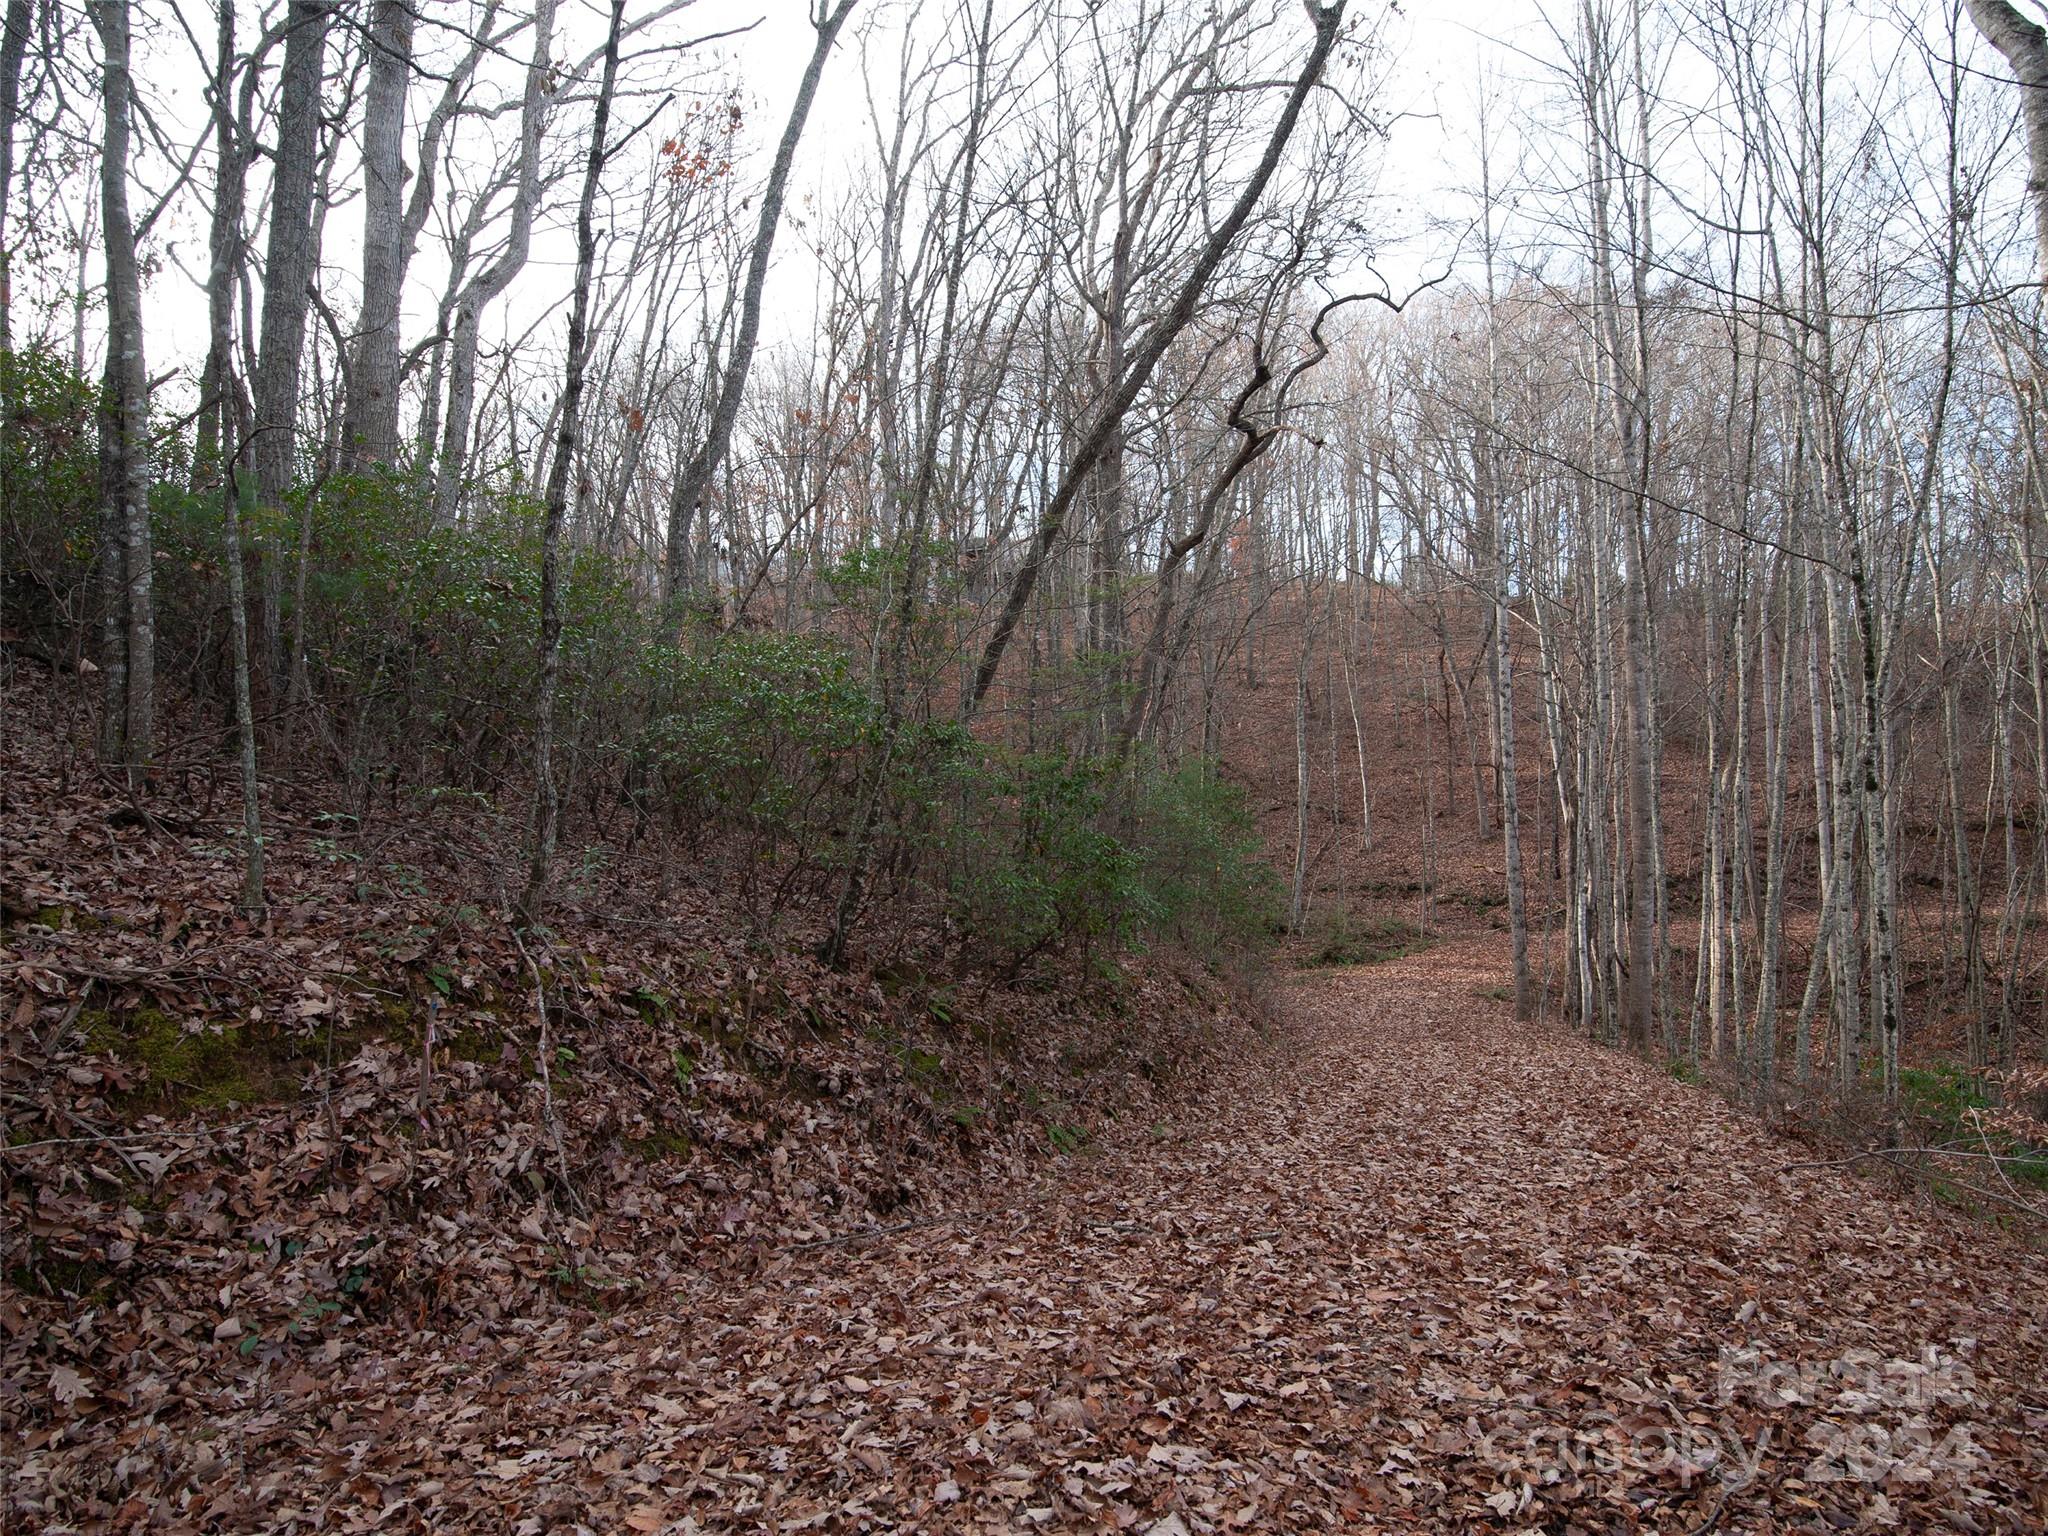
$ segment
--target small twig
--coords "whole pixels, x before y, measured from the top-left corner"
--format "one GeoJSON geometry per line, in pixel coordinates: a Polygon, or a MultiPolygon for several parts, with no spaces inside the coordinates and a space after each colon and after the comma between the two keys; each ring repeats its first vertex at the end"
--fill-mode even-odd
{"type": "Polygon", "coordinates": [[[1962,1151],[1958,1149],[1955,1155],[1964,1155],[1983,1158],[1991,1162],[1993,1171],[2010,1195],[2017,1200],[2022,1198],[2018,1189],[2004,1171],[2003,1163],[2008,1159],[1992,1151],[1988,1135],[1980,1117],[1972,1116],[1973,1126],[1984,1150],[1980,1153],[1962,1151]]]}
{"type": "Polygon", "coordinates": [[[897,1224],[864,1228],[825,1238],[807,1241],[791,1245],[787,1252],[802,1252],[845,1243],[859,1242],[928,1227],[957,1223],[961,1218],[954,1216],[938,1216],[919,1219],[897,1224]]]}
{"type": "Polygon", "coordinates": [[[121,971],[96,970],[62,965],[54,956],[36,961],[37,966],[60,976],[112,984],[129,984],[140,985],[208,982],[226,986],[234,985],[234,978],[219,972],[168,968],[121,971]]]}
{"type": "Polygon", "coordinates": [[[82,990],[54,1027],[41,1043],[41,1050],[45,1056],[54,1051],[79,1017],[91,993],[91,979],[82,990]]]}
{"type": "Polygon", "coordinates": [[[1991,1161],[1996,1164],[2032,1162],[2038,1160],[2039,1154],[2002,1154],[1947,1147],[1911,1146],[1907,1147],[1871,1149],[1839,1159],[1785,1164],[1778,1167],[1777,1172],[1846,1166],[1873,1158],[1890,1159],[1920,1155],[1966,1158],[1991,1161]]]}
{"type": "Polygon", "coordinates": [[[341,1130],[333,1095],[335,1071],[335,1014],[331,1008],[326,1015],[322,1088],[323,1109],[332,1145],[339,1150],[342,1144],[341,1130]]]}
{"type": "Polygon", "coordinates": [[[430,996],[427,1005],[427,1016],[423,1031],[416,1110],[416,1118],[422,1141],[427,1137],[433,1085],[433,1055],[437,1041],[438,996],[430,996]]]}
{"type": "Polygon", "coordinates": [[[189,836],[193,828],[193,823],[182,823],[158,815],[142,806],[132,785],[110,773],[104,765],[97,769],[100,778],[105,785],[122,796],[125,803],[106,818],[109,825],[125,811],[133,816],[147,829],[160,835],[178,837],[189,836]]]}
{"type": "Polygon", "coordinates": [[[18,1153],[40,1148],[62,1146],[141,1142],[161,1140],[205,1139],[210,1137],[227,1135],[271,1123],[280,1116],[267,1119],[246,1121],[227,1126],[185,1131],[165,1130],[118,1134],[96,1133],[84,1136],[52,1138],[0,1146],[0,1154],[18,1153]]]}
{"type": "Polygon", "coordinates": [[[1727,1507],[1730,1491],[1728,1487],[1724,1485],[1712,1509],[1704,1521],[1690,1532],[1687,1536],[1706,1536],[1718,1527],[1727,1507]]]}
{"type": "MultiPolygon", "coordinates": [[[[1903,1172],[1916,1172],[1911,1164],[1901,1159],[1915,1153],[1993,1160],[1994,1164],[2009,1161],[2021,1162],[2028,1159],[1952,1149],[1920,1147],[1895,1149],[1874,1149],[1840,1159],[1788,1164],[1780,1167],[1779,1172],[1816,1168],[1841,1167],[1872,1159],[1883,1161],[1903,1172]]],[[[1951,1178],[1955,1187],[1974,1196],[2006,1206],[2035,1221],[2048,1224],[2048,1212],[2024,1200],[2007,1196],[1974,1184],[1951,1178]]]]}
{"type": "Polygon", "coordinates": [[[550,1063],[551,1043],[547,1014],[544,979],[536,961],[524,942],[516,923],[508,923],[508,929],[533,978],[535,989],[535,1004],[539,1034],[536,1054],[543,1094],[544,1117],[556,1157],[558,1177],[568,1200],[579,1216],[588,1216],[588,1210],[570,1177],[565,1146],[552,1090],[550,1063]]]}

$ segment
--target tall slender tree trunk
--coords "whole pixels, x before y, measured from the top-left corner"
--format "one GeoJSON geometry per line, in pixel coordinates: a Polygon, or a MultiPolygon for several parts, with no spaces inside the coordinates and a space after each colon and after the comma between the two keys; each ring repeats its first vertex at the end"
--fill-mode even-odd
{"type": "MultiPolygon", "coordinates": [[[[1705,805],[1699,925],[1699,948],[1693,1012],[1687,1039],[1687,1060],[1696,1066],[1701,1058],[1701,1016],[1704,1009],[1709,1049],[1716,1066],[1722,1065],[1727,1016],[1724,988],[1727,961],[1723,952],[1724,918],[1724,808],[1720,694],[1726,670],[1710,652],[1704,708],[1706,734],[1704,776],[1705,805]]],[[[1710,631],[1716,626],[1719,617],[1710,601],[1708,610],[1710,631]]]]}
{"type": "Polygon", "coordinates": [[[560,419],[544,495],[534,807],[528,879],[519,910],[528,927],[540,924],[559,822],[559,796],[553,763],[562,630],[560,548],[572,470],[578,449],[589,344],[589,317],[596,252],[595,205],[609,147],[606,142],[619,65],[620,43],[626,0],[611,0],[610,20],[577,217],[577,263],[569,323],[560,419]]]}
{"type": "Polygon", "coordinates": [[[1789,705],[1793,635],[1793,588],[1789,572],[1781,572],[1783,631],[1774,683],[1769,652],[1770,624],[1763,627],[1761,669],[1767,686],[1774,686],[1775,700],[1765,699],[1767,779],[1766,812],[1765,886],[1755,1030],[1758,1060],[1756,1077],[1760,1098],[1777,1076],[1778,1016],[1781,983],[1786,856],[1786,809],[1789,751],[1789,705]]]}
{"type": "Polygon", "coordinates": [[[1496,695],[1499,726],[1504,875],[1510,930],[1515,1017],[1526,1020],[1534,1016],[1536,1004],[1535,986],[1529,959],[1529,939],[1520,827],[1520,796],[1515,735],[1514,670],[1508,625],[1511,613],[1502,576],[1495,588],[1496,622],[1500,635],[1496,651],[1496,695]]]}
{"type": "Polygon", "coordinates": [[[140,274],[128,194],[132,99],[130,7],[127,0],[96,0],[92,11],[104,51],[101,79],[104,132],[100,170],[102,239],[106,265],[107,358],[100,410],[102,492],[101,585],[105,609],[102,661],[107,686],[100,745],[103,759],[127,768],[131,782],[137,782],[152,753],[154,717],[154,633],[152,573],[149,383],[145,359],[140,274]]]}
{"type": "Polygon", "coordinates": [[[1867,822],[1862,803],[1864,781],[1859,773],[1858,716],[1851,706],[1848,687],[1849,645],[1841,592],[1830,589],[1825,594],[1828,622],[1829,648],[1829,732],[1837,781],[1833,802],[1835,825],[1833,833],[1835,918],[1830,972],[1836,1009],[1838,1084],[1845,1094],[1856,1089],[1864,1045],[1860,962],[1854,918],[1861,904],[1854,899],[1859,841],[1867,822]]]}
{"type": "MultiPolygon", "coordinates": [[[[253,382],[253,439],[249,446],[259,504],[273,514],[280,508],[295,478],[303,355],[310,289],[318,254],[313,205],[318,176],[327,31],[335,8],[331,0],[291,0],[281,71],[257,366],[253,382]]],[[[277,632],[277,593],[281,578],[274,553],[256,541],[246,555],[262,595],[251,650],[265,691],[279,683],[281,637],[277,632]]]]}
{"type": "Polygon", "coordinates": [[[1308,844],[1311,782],[1307,724],[1309,667],[1314,631],[1305,608],[1301,644],[1297,659],[1294,710],[1294,729],[1296,776],[1295,839],[1290,895],[1289,920],[1290,932],[1302,933],[1307,915],[1308,897],[1307,885],[1309,866],[1308,844]]]}
{"type": "Polygon", "coordinates": [[[242,227],[245,204],[246,149],[234,103],[237,69],[235,0],[217,0],[213,122],[215,145],[215,183],[210,214],[208,283],[209,347],[203,373],[194,459],[195,489],[218,466],[225,472],[222,441],[229,436],[246,449],[248,433],[240,430],[243,402],[235,385],[234,359],[230,350],[236,288],[242,256],[242,227]]]}
{"type": "Polygon", "coordinates": [[[405,207],[403,159],[406,99],[411,82],[415,0],[375,0],[367,25],[368,75],[363,122],[364,191],[363,294],[342,422],[343,463],[352,468],[392,464],[397,457],[400,366],[400,306],[405,270],[405,207]]]}
{"type": "Polygon", "coordinates": [[[1564,1011],[1569,1018],[1582,1000],[1581,942],[1585,924],[1578,874],[1582,835],[1578,825],[1576,779],[1569,766],[1576,761],[1576,751],[1566,726],[1564,700],[1550,600],[1540,584],[1554,573],[1554,552],[1547,537],[1539,533],[1542,515],[1532,509],[1530,539],[1532,554],[1531,603],[1536,627],[1539,673],[1555,809],[1553,832],[1558,849],[1569,857],[1557,860],[1552,871],[1562,884],[1566,998],[1564,1011]]]}
{"type": "Polygon", "coordinates": [[[1623,674],[1627,692],[1629,833],[1628,840],[1629,905],[1628,1032],[1632,1044],[1645,1049],[1656,1036],[1656,941],[1660,903],[1657,887],[1655,837],[1657,818],[1651,703],[1652,688],[1646,596],[1647,573],[1638,568],[1627,583],[1624,597],[1626,636],[1623,674]]]}
{"type": "Polygon", "coordinates": [[[236,67],[235,8],[231,0],[222,0],[217,9],[217,41],[212,109],[216,154],[213,216],[209,233],[207,401],[201,401],[200,425],[212,425],[215,436],[203,459],[194,465],[195,476],[217,463],[221,478],[222,552],[227,581],[234,722],[240,759],[244,860],[239,907],[250,918],[260,918],[265,908],[264,842],[261,817],[241,525],[243,485],[239,471],[247,440],[234,367],[234,279],[242,259],[243,187],[246,157],[232,90],[236,67]]]}
{"type": "Polygon", "coordinates": [[[266,907],[264,840],[261,820],[257,742],[251,691],[249,638],[243,576],[241,522],[241,488],[237,458],[240,446],[233,416],[223,422],[222,466],[223,550],[228,588],[235,724],[240,762],[244,857],[243,879],[239,907],[250,918],[260,918],[266,907]]]}
{"type": "Polygon", "coordinates": [[[705,439],[678,475],[670,500],[666,578],[669,604],[673,610],[685,567],[687,530],[716,478],[738,418],[760,330],[762,297],[795,156],[831,50],[856,0],[834,0],[831,11],[814,16],[815,41],[812,56],[802,78],[765,187],[749,262],[737,331],[713,398],[705,439]]]}
{"type": "Polygon", "coordinates": [[[1486,361],[1486,419],[1474,461],[1492,601],[1488,655],[1494,707],[1491,713],[1503,847],[1503,874],[1509,919],[1515,1018],[1527,1021],[1535,1012],[1535,988],[1529,962],[1529,945],[1520,832],[1520,795],[1517,768],[1509,568],[1500,457],[1501,374],[1499,355],[1500,319],[1497,288],[1492,159],[1482,115],[1482,189],[1487,340],[1486,361]]]}
{"type": "MultiPolygon", "coordinates": [[[[458,522],[464,478],[468,469],[474,412],[481,315],[523,269],[530,253],[532,230],[544,187],[543,136],[557,82],[552,46],[560,0],[537,0],[533,14],[534,40],[522,91],[517,159],[512,170],[514,193],[505,245],[495,260],[456,289],[449,308],[453,318],[446,350],[448,384],[431,518],[436,528],[452,528],[458,522]]],[[[473,240],[474,230],[464,230],[457,243],[473,240]]]]}
{"type": "MultiPolygon", "coordinates": [[[[8,221],[12,201],[16,127],[20,117],[20,88],[32,23],[31,0],[7,0],[4,18],[0,18],[0,355],[11,353],[13,347],[10,251],[8,221]]],[[[11,370],[0,371],[0,473],[7,473],[12,457],[6,450],[13,431],[16,412],[11,370]]],[[[0,499],[7,495],[8,487],[0,483],[0,499]]]]}

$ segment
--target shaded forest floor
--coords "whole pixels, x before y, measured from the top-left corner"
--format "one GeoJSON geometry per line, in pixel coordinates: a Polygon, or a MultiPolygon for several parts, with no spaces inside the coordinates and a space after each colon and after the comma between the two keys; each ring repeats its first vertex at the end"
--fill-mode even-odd
{"type": "MultiPolygon", "coordinates": [[[[1558,1032],[1516,1027],[1495,999],[1499,941],[1483,935],[1368,969],[1327,971],[1291,983],[1279,1004],[1275,1038],[1149,1126],[1124,1121],[1088,1151],[857,1236],[712,1254],[660,1296],[541,1322],[446,1324],[243,1378],[208,1402],[209,1431],[180,1445],[152,1514],[205,1528],[591,1530],[1115,1528],[1162,1532],[1372,1527],[1436,1530],[2041,1530],[2048,1513],[2048,1260],[1993,1230],[1840,1168],[1787,1168],[1813,1155],[1666,1075],[1558,1032]]],[[[141,1454],[142,1418],[35,1447],[13,1473],[17,1494],[82,1455],[141,1454]]]]}
{"type": "MultiPolygon", "coordinates": [[[[1862,1144],[1804,1146],[1651,1065],[1509,1017],[1498,845],[1473,827],[1466,774],[1423,776],[1444,735],[1420,698],[1367,689],[1372,837],[1356,821],[1352,720],[1325,699],[1313,723],[1308,930],[1281,959],[1380,963],[1284,972],[1262,1031],[1243,992],[1159,952],[1083,987],[1061,970],[1006,982],[916,910],[849,974],[826,971],[802,944],[748,933],[714,864],[615,855],[567,878],[555,950],[528,958],[511,939],[494,879],[521,827],[447,797],[340,816],[331,783],[267,784],[274,912],[260,929],[235,916],[232,772],[196,748],[140,803],[72,763],[46,695],[0,697],[0,1074],[9,1180],[0,1214],[0,1525],[10,1529],[1001,1530],[1841,1531],[2048,1530],[2048,1257],[1988,1219],[1960,1216],[1877,1162],[1809,1168],[1862,1144]]],[[[1293,860],[1292,667],[1233,706],[1226,758],[1284,875],[1293,860]]],[[[1942,1060],[1960,1037],[1930,1005],[1909,1021],[1912,1059],[1942,1060]]],[[[1523,777],[1531,864],[1547,845],[1538,771],[1523,777]]],[[[1534,918],[1554,917],[1555,888],[1535,874],[1534,918]]]]}

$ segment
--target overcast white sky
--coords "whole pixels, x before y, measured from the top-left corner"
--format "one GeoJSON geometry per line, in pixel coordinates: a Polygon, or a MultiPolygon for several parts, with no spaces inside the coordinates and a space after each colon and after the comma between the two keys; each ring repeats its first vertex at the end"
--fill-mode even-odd
{"type": "MultiPolygon", "coordinates": [[[[1404,5],[1352,0],[1349,17],[1393,59],[1383,97],[1372,105],[1394,124],[1382,163],[1388,234],[1419,234],[1432,216],[1447,213],[1447,192],[1477,184],[1473,110],[1483,77],[1499,92],[1533,96],[1542,68],[1527,55],[1545,55],[1549,32],[1539,0],[1430,0],[1404,5]]],[[[720,47],[760,105],[755,121],[756,175],[765,174],[767,156],[784,120],[812,46],[807,0],[701,0],[688,14],[692,26],[706,32],[755,24],[748,35],[720,47]]],[[[830,62],[804,147],[800,180],[815,186],[873,145],[854,39],[848,35],[830,62]]],[[[908,0],[860,0],[854,23],[893,29],[911,7],[908,0]]],[[[1394,282],[1411,281],[1429,265],[1424,243],[1416,242],[1389,256],[1386,271],[1394,282]]],[[[1301,6],[1280,2],[1281,19],[1307,39],[1308,27],[1301,6]]]]}
{"type": "MultiPolygon", "coordinates": [[[[1575,0],[1442,0],[1405,6],[1353,0],[1351,21],[1379,47],[1384,85],[1372,107],[1392,128],[1380,150],[1373,224],[1383,244],[1377,267],[1397,293],[1441,269],[1477,202],[1479,101],[1486,95],[1496,141],[1527,146],[1527,125],[1555,102],[1557,44],[1545,9],[1570,31],[1575,0]]],[[[663,42],[744,30],[744,35],[639,69],[640,81],[675,88],[681,102],[735,83],[748,110],[741,183],[758,187],[814,42],[806,0],[700,0],[660,24],[663,42]]],[[[874,147],[860,65],[860,31],[877,32],[883,56],[915,7],[910,0],[862,0],[828,67],[796,173],[797,210],[807,192],[831,192],[874,147]]],[[[147,292],[150,370],[186,369],[185,389],[205,347],[205,311],[198,283],[205,264],[206,165],[201,161],[198,181],[158,234],[170,258],[147,292]]],[[[141,0],[144,85],[169,130],[189,142],[203,135],[202,72],[185,28],[210,47],[214,0],[141,0]]],[[[529,270],[485,319],[486,346],[558,329],[573,262],[565,207],[575,177],[568,177],[539,231],[529,270]]],[[[810,326],[816,270],[799,232],[785,226],[770,293],[768,343],[803,337],[810,326]]],[[[353,310],[359,203],[337,206],[326,225],[324,286],[343,318],[353,310]]],[[[404,317],[408,342],[427,333],[445,265],[431,228],[413,264],[404,317]]],[[[579,58],[601,40],[605,12],[599,0],[566,0],[558,55],[579,58]]],[[[509,46],[488,89],[515,95],[525,56],[521,40],[509,46]]],[[[504,116],[462,146],[484,164],[513,129],[504,116]]],[[[1272,0],[1284,34],[1307,39],[1307,21],[1293,0],[1272,0]]],[[[623,159],[612,177],[623,200],[613,211],[618,227],[631,227],[630,174],[623,159]]],[[[445,30],[421,27],[423,57],[454,46],[445,30]]],[[[94,198],[93,177],[73,177],[74,212],[94,198]]],[[[159,155],[143,166],[143,181],[162,186],[171,174],[159,155]]],[[[638,121],[654,103],[644,96],[621,107],[625,121],[638,121]]],[[[451,0],[423,0],[423,17],[445,3],[450,19],[469,15],[451,0]]],[[[681,105],[654,120],[645,137],[657,142],[681,105]]],[[[1897,35],[1879,23],[1867,35],[1896,51],[1897,35]]],[[[266,193],[260,174],[249,190],[253,211],[266,193]]],[[[633,0],[627,15],[649,13],[658,0],[633,0]]],[[[85,271],[89,283],[100,279],[96,258],[85,271]]],[[[1881,73],[1887,62],[1873,58],[1863,68],[1881,73]]],[[[1552,169],[1569,182],[1570,165],[1552,169]]]]}

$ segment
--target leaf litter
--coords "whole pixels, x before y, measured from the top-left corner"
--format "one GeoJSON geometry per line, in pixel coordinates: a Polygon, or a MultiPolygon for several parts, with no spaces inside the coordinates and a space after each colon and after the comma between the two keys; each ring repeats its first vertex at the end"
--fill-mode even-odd
{"type": "Polygon", "coordinates": [[[1329,1528],[1500,1531],[2038,1531],[2048,1527],[2048,1401],[2042,1368],[2048,1263],[2018,1240],[1845,1169],[1786,1170],[1791,1145],[1714,1099],[1559,1031],[1519,1026],[1473,992],[1499,971],[1490,938],[1291,987],[1269,1046],[1246,1050],[1158,1123],[1110,1125],[1089,1154],[954,1188],[944,1218],[800,1243],[729,1245],[615,1307],[377,1327],[278,1359],[243,1354],[231,1328],[182,1317],[183,1358],[166,1346],[147,1295],[71,1330],[126,1336],[135,1352],[102,1374],[63,1364],[22,1388],[58,1405],[12,1449],[11,1507],[73,1528],[774,1531],[1100,1529],[1159,1534],[1329,1528]]]}
{"type": "Polygon", "coordinates": [[[735,935],[713,871],[680,882],[625,862],[578,886],[543,969],[557,1070],[542,1090],[527,968],[472,878],[518,838],[462,807],[431,806],[337,851],[311,791],[268,785],[275,908],[254,928],[221,901],[225,825],[141,812],[13,729],[0,741],[4,1212],[0,1212],[0,1505],[7,1530],[935,1530],[1675,1532],[2048,1529],[2048,1260],[2019,1236],[1910,1194],[1873,1166],[1798,1166],[1803,1150],[1707,1094],[1559,1030],[1516,1025],[1490,993],[1505,961],[1499,934],[1289,984],[1262,1036],[1230,999],[1156,956],[1092,1000],[980,984],[960,956],[907,979],[838,974],[735,935]],[[207,1082],[229,1030],[273,1054],[274,1083],[207,1082]],[[102,1038],[112,1020],[155,1032],[153,1065],[102,1038]]]}

